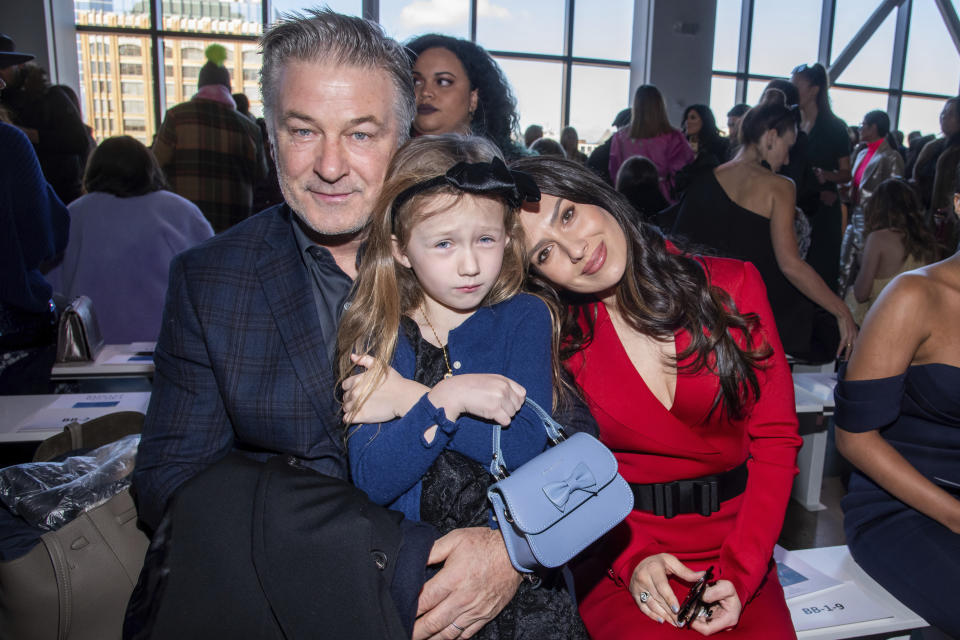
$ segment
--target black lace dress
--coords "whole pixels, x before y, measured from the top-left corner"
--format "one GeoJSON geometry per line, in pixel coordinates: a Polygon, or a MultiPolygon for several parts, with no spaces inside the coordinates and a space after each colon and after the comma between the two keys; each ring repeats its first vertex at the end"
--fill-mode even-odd
{"type": "MultiPolygon", "coordinates": [[[[422,479],[421,519],[436,527],[441,535],[459,527],[489,526],[490,508],[486,493],[493,479],[484,465],[448,448],[441,453],[422,479]]],[[[555,571],[543,577],[541,584],[536,587],[525,581],[521,583],[517,593],[498,616],[473,637],[481,640],[536,639],[559,639],[588,640],[588,636],[560,571],[555,571]]],[[[428,386],[436,385],[447,371],[442,350],[423,339],[415,322],[405,316],[401,325],[416,354],[415,380],[428,386]]]]}

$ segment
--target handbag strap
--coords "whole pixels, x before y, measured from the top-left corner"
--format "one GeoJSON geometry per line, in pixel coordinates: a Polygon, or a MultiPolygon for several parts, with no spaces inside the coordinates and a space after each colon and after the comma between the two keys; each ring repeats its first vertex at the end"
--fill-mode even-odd
{"type": "Polygon", "coordinates": [[[70,631],[72,620],[72,610],[73,602],[72,595],[71,576],[67,559],[61,541],[55,531],[40,538],[49,556],[54,572],[58,595],[58,625],[57,640],[67,640],[70,631]]]}
{"type": "MultiPolygon", "coordinates": [[[[538,415],[550,441],[553,446],[566,439],[563,427],[553,419],[551,415],[528,396],[523,403],[530,408],[538,415]]],[[[490,474],[499,479],[503,479],[509,475],[507,471],[503,456],[500,442],[501,434],[501,425],[496,422],[493,426],[493,457],[489,468],[490,474]]]]}

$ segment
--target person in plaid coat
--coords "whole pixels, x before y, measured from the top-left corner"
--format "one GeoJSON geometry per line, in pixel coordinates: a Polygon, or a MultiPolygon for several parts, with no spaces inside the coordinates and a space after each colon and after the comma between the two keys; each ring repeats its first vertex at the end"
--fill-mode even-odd
{"type": "Polygon", "coordinates": [[[227,52],[221,45],[211,45],[207,50],[208,61],[201,69],[198,81],[199,91],[191,100],[169,109],[153,143],[153,151],[166,176],[172,191],[191,201],[199,207],[218,234],[253,214],[253,190],[255,183],[266,176],[267,168],[262,137],[258,126],[238,111],[230,92],[230,73],[222,64],[227,52]]]}

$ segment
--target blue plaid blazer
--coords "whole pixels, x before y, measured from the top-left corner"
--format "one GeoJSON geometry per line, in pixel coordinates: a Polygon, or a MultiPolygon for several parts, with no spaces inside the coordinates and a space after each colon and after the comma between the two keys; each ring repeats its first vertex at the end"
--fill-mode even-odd
{"type": "Polygon", "coordinates": [[[156,367],[153,390],[135,466],[134,481],[141,519],[155,529],[171,496],[184,482],[235,449],[262,458],[277,454],[295,455],[312,468],[340,479],[348,476],[334,391],[335,379],[320,328],[309,275],[298,252],[289,208],[282,204],[266,210],[202,244],[177,256],[172,262],[162,326],[154,356],[156,367]]]}

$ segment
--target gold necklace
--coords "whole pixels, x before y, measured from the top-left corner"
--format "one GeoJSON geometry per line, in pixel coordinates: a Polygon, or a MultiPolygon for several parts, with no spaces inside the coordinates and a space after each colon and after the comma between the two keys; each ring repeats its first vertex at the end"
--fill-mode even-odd
{"type": "Polygon", "coordinates": [[[437,342],[441,349],[445,363],[447,373],[443,375],[444,379],[453,377],[453,373],[448,356],[447,350],[447,346],[441,343],[441,341],[437,332],[426,313],[425,309],[421,307],[421,313],[434,335],[437,342]]]}

